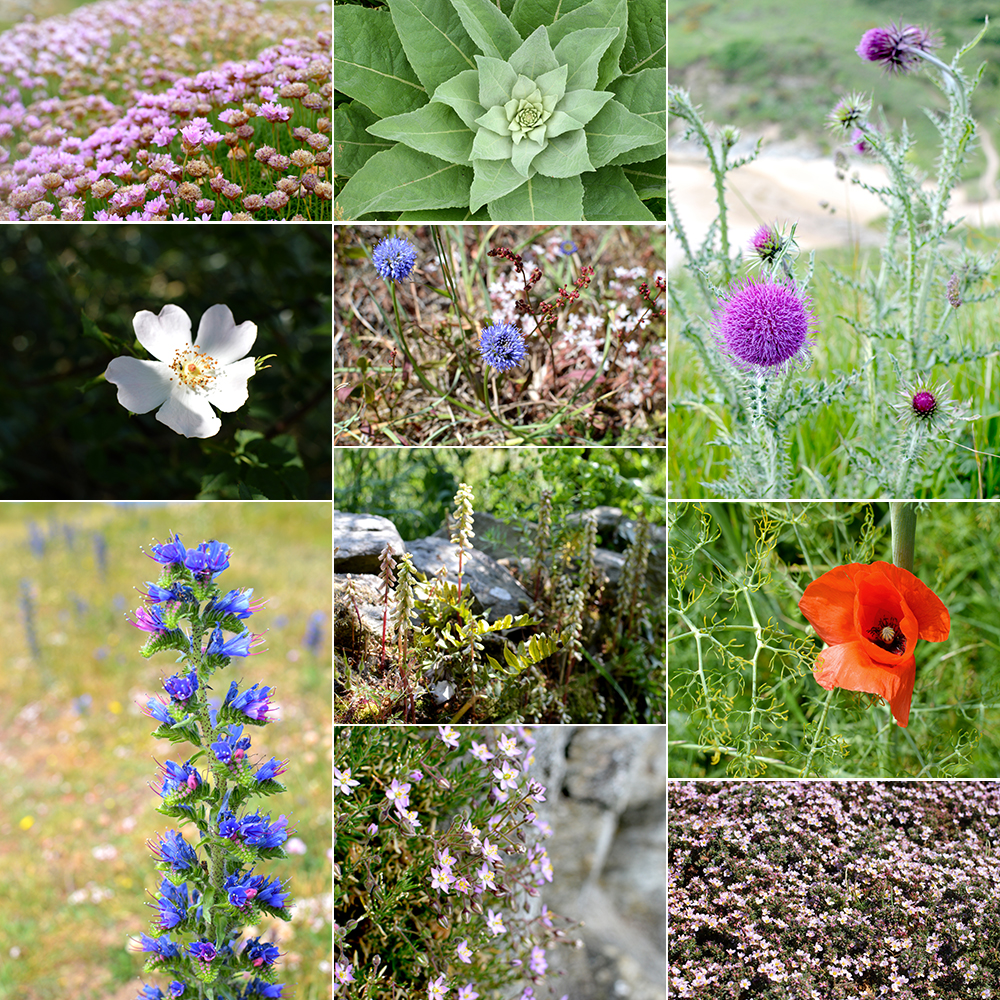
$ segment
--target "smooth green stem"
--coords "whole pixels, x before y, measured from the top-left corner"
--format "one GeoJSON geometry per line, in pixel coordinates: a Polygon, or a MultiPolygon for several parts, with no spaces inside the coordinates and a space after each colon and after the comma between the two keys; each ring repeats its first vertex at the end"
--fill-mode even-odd
{"type": "Polygon", "coordinates": [[[916,511],[914,502],[907,501],[891,501],[890,506],[890,516],[892,540],[892,553],[893,563],[898,567],[913,573],[914,561],[916,511]]]}

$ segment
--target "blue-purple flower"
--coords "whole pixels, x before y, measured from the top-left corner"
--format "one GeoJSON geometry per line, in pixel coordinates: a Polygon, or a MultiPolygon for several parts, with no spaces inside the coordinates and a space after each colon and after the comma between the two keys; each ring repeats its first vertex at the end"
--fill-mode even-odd
{"type": "Polygon", "coordinates": [[[188,551],[184,558],[184,564],[196,576],[202,579],[214,579],[229,566],[230,547],[223,543],[214,540],[206,542],[202,542],[195,550],[188,551]]]}
{"type": "Polygon", "coordinates": [[[187,842],[181,833],[175,830],[169,830],[154,844],[147,843],[153,854],[162,863],[168,864],[175,871],[185,871],[197,867],[198,861],[195,851],[187,842]]]}
{"type": "Polygon", "coordinates": [[[417,255],[416,248],[406,240],[394,236],[383,239],[375,248],[373,255],[373,263],[378,273],[387,281],[401,281],[406,279],[410,274],[414,266],[417,255]]]}
{"type": "Polygon", "coordinates": [[[160,897],[157,902],[157,914],[156,922],[162,929],[169,930],[185,920],[187,916],[189,904],[189,899],[186,882],[176,886],[167,879],[163,879],[160,888],[160,897]]]}
{"type": "Polygon", "coordinates": [[[897,25],[893,23],[887,27],[871,29],[865,33],[856,49],[857,54],[864,60],[880,63],[885,71],[892,73],[908,71],[921,62],[923,53],[929,53],[941,43],[928,30],[914,25],[897,25]]]}
{"type": "Polygon", "coordinates": [[[180,950],[177,944],[167,935],[163,935],[158,938],[153,938],[143,932],[140,939],[141,951],[155,955],[163,959],[172,959],[180,956],[180,950]]]}
{"type": "Polygon", "coordinates": [[[248,630],[229,640],[225,640],[221,628],[217,625],[213,630],[211,637],[205,651],[207,655],[232,656],[244,657],[250,655],[250,649],[254,634],[248,630]]]}
{"type": "Polygon", "coordinates": [[[196,671],[192,670],[187,675],[177,674],[173,675],[164,682],[164,688],[171,697],[178,701],[186,701],[193,696],[199,685],[196,671]]]}
{"type": "Polygon", "coordinates": [[[182,564],[185,559],[186,551],[177,533],[169,542],[162,544],[155,544],[151,545],[152,553],[151,558],[164,565],[175,564],[182,564]]]}
{"type": "Polygon", "coordinates": [[[811,342],[810,333],[816,321],[808,297],[801,297],[789,286],[768,281],[760,282],[746,280],[735,285],[719,301],[719,308],[713,315],[713,331],[719,348],[740,371],[763,374],[780,372],[791,366],[806,363],[811,342]]]}
{"type": "Polygon", "coordinates": [[[231,614],[241,619],[245,619],[263,606],[263,602],[251,604],[250,599],[253,593],[253,587],[245,590],[231,590],[225,595],[211,601],[205,611],[210,614],[227,615],[231,614]]]}
{"type": "Polygon", "coordinates": [[[217,759],[223,764],[238,764],[246,757],[246,750],[250,748],[251,742],[250,737],[242,737],[243,726],[238,725],[230,725],[228,734],[223,736],[219,741],[211,744],[211,748],[217,759]]]}
{"type": "Polygon", "coordinates": [[[218,953],[215,945],[211,942],[202,940],[192,943],[189,948],[190,955],[206,964],[208,964],[216,958],[218,953]]]}
{"type": "Polygon", "coordinates": [[[245,943],[242,954],[244,958],[257,968],[271,966],[280,956],[279,949],[275,945],[257,938],[252,938],[245,943]]]}
{"type": "Polygon", "coordinates": [[[485,362],[499,371],[509,371],[522,362],[527,354],[525,343],[522,335],[516,327],[508,323],[492,324],[482,331],[478,348],[485,362]]]}
{"type": "Polygon", "coordinates": [[[267,713],[273,710],[268,698],[273,688],[267,687],[259,688],[258,683],[239,694],[237,681],[232,681],[224,703],[236,711],[238,711],[256,721],[267,721],[267,713]]]}
{"type": "Polygon", "coordinates": [[[160,765],[160,786],[157,790],[161,796],[165,798],[169,795],[178,794],[184,797],[194,791],[203,784],[203,779],[195,767],[189,761],[180,766],[172,761],[168,761],[160,765]]]}

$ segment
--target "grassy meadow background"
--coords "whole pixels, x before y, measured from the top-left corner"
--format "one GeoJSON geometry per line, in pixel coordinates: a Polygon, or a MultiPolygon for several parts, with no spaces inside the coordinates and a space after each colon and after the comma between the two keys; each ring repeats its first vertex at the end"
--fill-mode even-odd
{"type": "Polygon", "coordinates": [[[154,723],[139,710],[176,668],[172,655],[139,656],[144,635],[122,616],[141,603],[136,588],[159,577],[159,565],[139,551],[177,531],[187,546],[216,537],[232,546],[231,566],[219,579],[223,589],[250,587],[269,603],[248,622],[267,637],[261,655],[234,661],[216,676],[215,694],[222,698],[231,680],[273,686],[280,722],[252,732],[254,753],[289,761],[284,795],[261,801],[261,811],[287,815],[306,852],[268,865],[268,874],[289,880],[296,916],[291,924],[259,925],[262,935],[274,930],[282,954],[279,978],[297,1000],[327,1000],[331,994],[330,936],[331,744],[329,640],[331,524],[329,503],[218,503],[186,504],[0,503],[0,607],[0,846],[4,909],[0,932],[0,1000],[133,1000],[139,988],[143,957],[129,952],[128,939],[150,932],[148,903],[159,880],[146,842],[172,824],[154,810],[160,799],[149,787],[160,761],[186,761],[193,748],[150,738],[154,723]],[[311,616],[318,615],[323,638],[310,649],[304,642],[311,616]],[[33,605],[34,644],[26,631],[24,593],[33,605]]]}

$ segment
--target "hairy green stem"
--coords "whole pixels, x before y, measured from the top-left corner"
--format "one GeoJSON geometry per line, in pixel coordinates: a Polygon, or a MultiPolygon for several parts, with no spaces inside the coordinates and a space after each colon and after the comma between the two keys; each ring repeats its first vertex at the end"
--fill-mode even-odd
{"type": "Polygon", "coordinates": [[[892,558],[895,565],[912,573],[914,564],[915,532],[916,516],[915,503],[908,501],[891,501],[890,506],[890,518],[892,538],[892,558]]]}

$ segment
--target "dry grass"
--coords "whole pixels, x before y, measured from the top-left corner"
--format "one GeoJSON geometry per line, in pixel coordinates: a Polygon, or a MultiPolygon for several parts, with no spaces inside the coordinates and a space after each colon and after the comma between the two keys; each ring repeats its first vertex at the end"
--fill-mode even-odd
{"type": "Polygon", "coordinates": [[[616,268],[643,267],[652,293],[654,272],[663,270],[665,232],[661,227],[617,226],[542,227],[473,226],[419,227],[337,226],[335,269],[336,332],[335,337],[335,443],[342,445],[443,444],[469,445],[538,444],[662,444],[665,428],[665,363],[663,318],[655,316],[646,328],[620,335],[607,320],[622,301],[634,317],[649,307],[637,294],[623,298],[614,286],[616,268]],[[480,330],[498,318],[487,287],[508,272],[511,290],[523,294],[523,283],[509,263],[486,254],[499,246],[533,258],[544,274],[530,294],[534,309],[555,299],[560,286],[573,291],[585,265],[597,271],[576,302],[562,309],[550,343],[537,332],[530,314],[521,322],[530,357],[505,378],[490,370],[484,385],[484,366],[476,348],[480,330]],[[403,330],[397,330],[390,287],[377,275],[368,257],[378,239],[394,233],[418,247],[418,261],[411,278],[396,286],[403,330]],[[593,337],[598,351],[589,353],[573,340],[570,313],[601,318],[593,337]],[[541,253],[547,241],[573,240],[579,249],[571,256],[541,253]],[[448,285],[436,262],[451,251],[453,281],[448,285]]]}

